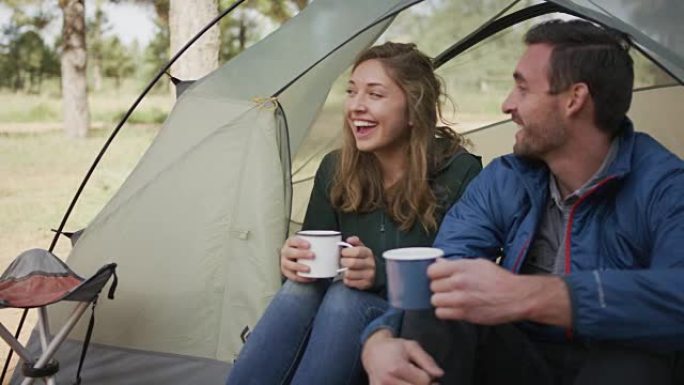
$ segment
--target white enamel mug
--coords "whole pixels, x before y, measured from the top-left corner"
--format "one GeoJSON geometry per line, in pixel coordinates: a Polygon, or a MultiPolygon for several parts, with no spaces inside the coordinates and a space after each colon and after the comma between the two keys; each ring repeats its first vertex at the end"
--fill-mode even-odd
{"type": "Polygon", "coordinates": [[[310,245],[310,249],[314,254],[314,259],[298,259],[296,262],[309,266],[310,270],[309,273],[297,272],[298,276],[313,278],[328,278],[336,276],[340,272],[346,270],[346,268],[340,268],[340,250],[344,247],[353,247],[353,245],[342,241],[342,237],[340,231],[324,230],[306,230],[297,232],[297,236],[307,241],[310,245]]]}

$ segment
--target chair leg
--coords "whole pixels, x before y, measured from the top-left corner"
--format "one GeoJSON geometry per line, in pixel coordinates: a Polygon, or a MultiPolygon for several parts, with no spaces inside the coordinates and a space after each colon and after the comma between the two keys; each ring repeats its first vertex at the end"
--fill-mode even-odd
{"type": "MultiPolygon", "coordinates": [[[[65,324],[54,337],[53,339],[43,351],[40,357],[33,367],[39,369],[46,365],[55,353],[61,344],[75,326],[80,318],[87,308],[90,302],[79,302],[71,315],[67,320],[65,324]]],[[[31,385],[36,378],[26,377],[21,384],[24,385],[31,385]]],[[[45,321],[47,325],[47,318],[45,321]]]]}
{"type": "Polygon", "coordinates": [[[5,326],[0,323],[0,338],[1,338],[10,345],[13,350],[26,362],[31,361],[31,357],[29,351],[17,341],[9,330],[5,326]]]}
{"type": "Polygon", "coordinates": [[[47,320],[47,312],[46,307],[39,307],[38,310],[38,326],[40,338],[41,347],[44,352],[47,348],[49,343],[49,326],[47,320]]]}

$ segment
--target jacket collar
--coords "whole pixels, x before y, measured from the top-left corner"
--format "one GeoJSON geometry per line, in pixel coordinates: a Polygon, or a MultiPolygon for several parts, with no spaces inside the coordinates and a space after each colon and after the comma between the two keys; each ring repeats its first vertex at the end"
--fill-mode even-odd
{"type": "Polygon", "coordinates": [[[626,116],[621,125],[621,130],[618,138],[619,142],[619,150],[612,164],[608,167],[606,175],[621,178],[628,174],[632,168],[632,161],[634,148],[636,137],[632,121],[628,118],[626,116]]]}

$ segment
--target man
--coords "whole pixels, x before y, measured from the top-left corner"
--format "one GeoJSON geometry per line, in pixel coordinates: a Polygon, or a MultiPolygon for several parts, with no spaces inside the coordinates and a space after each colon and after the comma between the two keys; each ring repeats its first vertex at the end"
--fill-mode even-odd
{"type": "Polygon", "coordinates": [[[515,86],[501,108],[519,125],[513,154],[495,160],[473,181],[461,199],[446,215],[435,243],[448,257],[429,266],[434,311],[417,312],[390,311],[367,328],[362,359],[372,384],[488,383],[557,384],[672,384],[677,351],[684,350],[684,163],[649,136],[635,132],[625,115],[631,102],[633,67],[626,42],[615,34],[585,21],[553,21],[534,26],[525,37],[527,48],[514,71],[515,86]]]}

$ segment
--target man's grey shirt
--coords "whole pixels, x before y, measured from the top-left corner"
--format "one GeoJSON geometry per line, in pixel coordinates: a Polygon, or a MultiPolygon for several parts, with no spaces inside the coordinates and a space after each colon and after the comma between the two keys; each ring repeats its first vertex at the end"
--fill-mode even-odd
{"type": "Polygon", "coordinates": [[[543,215],[527,257],[521,268],[521,274],[551,274],[562,275],[564,271],[564,251],[565,231],[572,206],[585,193],[594,187],[602,179],[607,176],[606,171],[617,155],[619,148],[619,140],[613,140],[609,150],[602,164],[594,175],[582,186],[564,199],[561,196],[555,176],[550,172],[549,181],[549,197],[543,215]]]}

